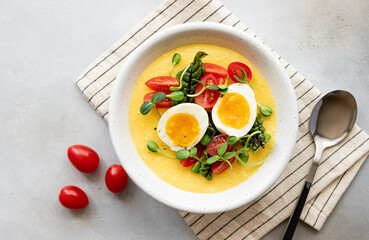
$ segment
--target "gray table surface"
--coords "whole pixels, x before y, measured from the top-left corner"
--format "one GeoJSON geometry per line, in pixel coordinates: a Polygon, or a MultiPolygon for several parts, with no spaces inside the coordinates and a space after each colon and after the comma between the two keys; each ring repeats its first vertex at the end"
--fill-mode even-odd
{"type": "MultiPolygon", "coordinates": [[[[115,196],[106,189],[104,179],[106,168],[117,161],[108,133],[108,127],[89,106],[74,83],[81,71],[139,21],[160,4],[162,0],[130,1],[115,0],[109,1],[55,1],[4,0],[0,2],[0,146],[1,156],[0,179],[0,239],[197,239],[175,210],[165,206],[148,196],[130,181],[124,192],[115,196]],[[69,163],[66,154],[67,147],[77,143],[93,147],[100,154],[101,164],[97,171],[90,175],[81,174],[69,163]],[[71,184],[81,186],[90,196],[90,205],[83,211],[70,211],[59,205],[58,196],[61,187],[71,184]]],[[[247,1],[223,0],[224,4],[245,22],[256,33],[325,93],[335,89],[345,89],[353,93],[357,100],[359,108],[357,123],[369,133],[369,105],[367,95],[369,91],[369,2],[365,0],[349,1],[318,0],[304,1],[285,0],[247,1]]],[[[366,162],[319,233],[303,223],[299,224],[295,239],[367,239],[369,232],[369,184],[369,163],[366,162]]],[[[266,235],[263,239],[280,239],[286,226],[286,221],[266,235]]]]}

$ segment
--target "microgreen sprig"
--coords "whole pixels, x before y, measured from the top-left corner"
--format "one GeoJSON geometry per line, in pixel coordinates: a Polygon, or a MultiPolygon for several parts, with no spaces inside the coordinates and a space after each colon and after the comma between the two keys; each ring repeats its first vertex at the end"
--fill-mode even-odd
{"type": "Polygon", "coordinates": [[[172,60],[172,64],[169,72],[169,76],[171,76],[172,71],[174,67],[175,66],[179,63],[181,59],[181,55],[179,53],[175,53],[173,56],[172,60]]]}
{"type": "Polygon", "coordinates": [[[143,115],[145,115],[150,112],[153,107],[156,111],[160,119],[161,116],[156,106],[156,103],[163,101],[166,97],[171,99],[174,101],[180,101],[184,99],[184,93],[180,91],[176,91],[167,95],[163,92],[158,92],[153,95],[149,101],[145,101],[141,106],[140,109],[140,113],[143,115]]]}
{"type": "Polygon", "coordinates": [[[150,112],[153,107],[154,107],[156,111],[160,118],[161,116],[159,112],[156,107],[156,103],[157,103],[165,99],[166,98],[166,94],[163,92],[157,92],[152,96],[150,101],[146,101],[141,105],[140,109],[140,113],[143,115],[145,115],[150,112]]]}
{"type": "Polygon", "coordinates": [[[197,154],[197,149],[198,148],[194,147],[190,149],[190,151],[186,149],[181,149],[176,152],[176,156],[178,160],[183,160],[189,157],[196,158],[194,159],[201,160],[196,156],[197,154]]]}
{"type": "Polygon", "coordinates": [[[257,104],[260,110],[260,113],[265,117],[269,117],[271,116],[273,111],[272,108],[266,105],[260,105],[258,102],[257,104]]]}
{"type": "Polygon", "coordinates": [[[206,89],[213,90],[219,90],[220,93],[225,94],[228,90],[228,84],[227,86],[228,77],[226,81],[224,84],[218,85],[214,85],[204,86],[206,85],[202,82],[200,81],[198,82],[202,84],[202,88],[198,93],[194,94],[187,94],[187,97],[196,97],[202,94],[206,89]]]}
{"type": "Polygon", "coordinates": [[[245,70],[241,68],[240,71],[241,69],[242,74],[242,78],[235,75],[233,75],[235,79],[239,81],[240,82],[244,83],[251,87],[253,90],[253,88],[249,83],[247,80],[247,75],[245,71],[243,71],[245,70]]]}
{"type": "Polygon", "coordinates": [[[191,65],[190,63],[184,70],[181,75],[180,80],[179,78],[180,85],[177,87],[175,87],[171,86],[170,89],[172,91],[178,91],[182,89],[183,85],[183,78],[187,70],[191,65]]]}
{"type": "Polygon", "coordinates": [[[172,157],[170,158],[175,158],[175,157],[164,152],[160,150],[158,145],[155,141],[151,140],[147,142],[147,148],[152,152],[156,152],[165,156],[172,157]]]}
{"type": "Polygon", "coordinates": [[[205,146],[206,146],[210,143],[211,139],[215,136],[216,132],[213,126],[211,125],[209,125],[204,135],[201,140],[201,144],[205,146]]]}
{"type": "Polygon", "coordinates": [[[212,157],[207,158],[206,163],[211,164],[212,164],[218,161],[224,161],[228,163],[231,169],[232,169],[232,165],[229,161],[233,156],[234,158],[234,152],[228,152],[226,153],[228,146],[227,142],[223,142],[225,143],[222,143],[218,150],[218,155],[210,156],[212,157]]]}

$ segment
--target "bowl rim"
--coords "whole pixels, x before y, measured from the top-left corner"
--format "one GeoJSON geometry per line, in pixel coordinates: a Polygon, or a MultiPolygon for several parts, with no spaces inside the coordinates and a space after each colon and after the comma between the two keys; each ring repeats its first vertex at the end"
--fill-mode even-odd
{"type": "MultiPolygon", "coordinates": [[[[204,22],[193,22],[173,26],[156,33],[146,40],[131,53],[117,75],[111,94],[109,109],[109,132],[114,149],[120,162],[123,166],[133,182],[149,195],[159,201],[173,208],[189,212],[204,213],[217,213],[232,210],[253,201],[261,195],[275,183],[285,169],[293,152],[294,146],[296,141],[298,126],[298,112],[296,96],[289,77],[278,60],[264,44],[238,29],[223,24],[204,22]],[[209,29],[226,34],[235,34],[254,45],[261,50],[265,50],[265,55],[270,63],[276,66],[281,74],[281,77],[288,87],[284,91],[295,100],[290,103],[290,108],[294,121],[290,123],[292,131],[290,135],[289,142],[284,143],[290,145],[289,151],[283,157],[283,161],[280,168],[275,170],[269,181],[260,186],[257,190],[246,196],[240,200],[234,201],[228,205],[224,205],[220,208],[216,206],[207,206],[206,208],[198,205],[190,205],[177,202],[167,198],[165,194],[159,194],[146,183],[141,180],[139,174],[129,167],[127,169],[124,161],[124,157],[120,153],[121,142],[120,138],[115,130],[119,121],[116,121],[118,110],[121,107],[120,100],[119,86],[124,83],[124,76],[128,71],[127,67],[137,60],[137,56],[150,49],[150,46],[162,40],[167,36],[185,31],[202,30],[209,29]]],[[[225,191],[209,194],[188,192],[171,186],[180,191],[195,195],[216,195],[225,191]]],[[[159,178],[163,183],[170,185],[159,178]]],[[[238,188],[238,185],[230,189],[238,188]]],[[[149,167],[145,164],[148,169],[149,167]]]]}

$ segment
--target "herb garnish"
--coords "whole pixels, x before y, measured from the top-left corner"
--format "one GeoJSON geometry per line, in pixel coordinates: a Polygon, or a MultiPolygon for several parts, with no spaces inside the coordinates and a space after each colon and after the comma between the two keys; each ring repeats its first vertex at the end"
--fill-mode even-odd
{"type": "Polygon", "coordinates": [[[155,152],[156,152],[165,156],[172,157],[170,158],[175,158],[174,156],[167,154],[166,153],[161,151],[159,148],[159,147],[155,141],[151,140],[147,142],[147,147],[150,151],[155,152]]]}
{"type": "MultiPolygon", "coordinates": [[[[193,62],[188,66],[187,71],[186,69],[178,72],[176,76],[180,81],[180,84],[184,84],[183,85],[183,89],[182,89],[182,85],[180,85],[181,89],[179,89],[175,87],[171,87],[170,90],[182,90],[185,96],[187,96],[187,94],[193,94],[199,81],[203,75],[205,71],[205,68],[202,63],[201,58],[206,57],[207,53],[200,51],[195,55],[193,62]],[[182,82],[180,78],[184,78],[182,80],[182,82]]],[[[194,102],[194,101],[193,97],[187,98],[189,97],[186,97],[180,102],[194,102]]]]}
{"type": "Polygon", "coordinates": [[[145,101],[141,106],[140,109],[140,113],[143,115],[145,115],[150,112],[153,107],[156,111],[160,119],[161,116],[156,106],[156,103],[163,101],[165,98],[169,98],[173,100],[174,101],[179,101],[183,100],[184,96],[184,93],[180,91],[176,91],[167,95],[163,92],[158,92],[153,95],[149,101],[145,101]]]}
{"type": "Polygon", "coordinates": [[[179,63],[181,59],[181,55],[179,53],[175,53],[173,56],[172,60],[172,64],[169,72],[169,76],[171,76],[172,71],[174,66],[175,66],[179,63]]]}

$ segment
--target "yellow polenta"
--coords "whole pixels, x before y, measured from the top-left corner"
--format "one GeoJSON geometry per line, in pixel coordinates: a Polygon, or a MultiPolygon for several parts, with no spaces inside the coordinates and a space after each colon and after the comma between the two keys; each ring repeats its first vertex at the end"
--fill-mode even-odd
{"type": "MultiPolygon", "coordinates": [[[[191,171],[191,167],[183,167],[178,160],[155,153],[151,152],[147,149],[146,144],[149,140],[153,140],[158,143],[159,147],[168,154],[175,155],[175,153],[161,141],[157,134],[156,128],[160,117],[153,110],[146,115],[141,115],[139,110],[142,103],[144,95],[153,91],[146,86],[145,82],[150,79],[157,76],[167,76],[171,63],[172,55],[177,52],[181,54],[182,58],[180,62],[173,70],[173,75],[193,61],[195,54],[199,51],[203,51],[209,54],[201,61],[217,64],[227,69],[228,65],[233,62],[242,62],[247,64],[250,68],[252,72],[252,77],[251,84],[255,93],[257,102],[261,104],[271,106],[274,112],[270,118],[264,118],[264,125],[267,133],[271,134],[272,138],[264,149],[260,149],[255,155],[250,151],[249,163],[255,163],[267,160],[274,147],[277,127],[277,120],[276,105],[270,88],[261,73],[246,59],[237,53],[222,47],[211,45],[198,44],[181,47],[173,50],[165,54],[152,63],[143,73],[137,82],[131,96],[129,108],[129,117],[130,133],[135,145],[137,151],[148,167],[162,180],[180,189],[191,192],[202,193],[214,193],[226,190],[235,187],[249,178],[257,171],[260,166],[250,167],[241,166],[236,160],[233,164],[233,169],[228,168],[226,171],[218,175],[213,175],[212,181],[207,181],[204,177],[191,171]]],[[[162,114],[167,109],[160,109],[162,114]]]]}

